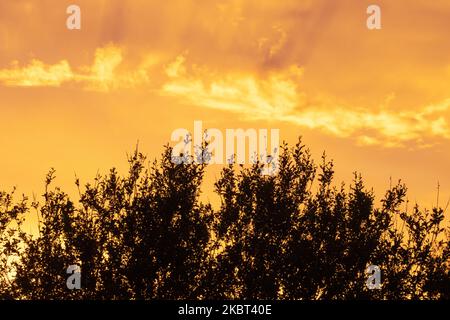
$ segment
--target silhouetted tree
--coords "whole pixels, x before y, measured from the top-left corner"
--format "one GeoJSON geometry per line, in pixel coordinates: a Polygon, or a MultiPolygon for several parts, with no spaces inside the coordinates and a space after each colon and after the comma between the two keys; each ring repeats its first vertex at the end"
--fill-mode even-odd
{"type": "Polygon", "coordinates": [[[40,232],[36,239],[30,237],[25,239],[26,250],[17,266],[16,282],[18,296],[32,299],[82,298],[93,299],[161,299],[194,298],[201,296],[200,280],[205,270],[204,262],[208,254],[205,248],[209,241],[208,220],[211,213],[210,207],[198,203],[199,192],[205,165],[186,164],[178,166],[171,161],[171,150],[167,148],[161,164],[154,162],[150,169],[144,169],[145,156],[136,152],[129,160],[130,168],[128,176],[121,178],[114,168],[106,177],[97,176],[93,185],[87,184],[85,190],[80,193],[80,205],[78,209],[58,187],[50,192],[49,188],[54,176],[53,170],[47,177],[44,205],[40,208],[40,232]],[[66,288],[66,267],[77,263],[82,269],[82,292],[70,291],[66,288]]]}
{"type": "MultiPolygon", "coordinates": [[[[361,177],[357,173],[349,187],[333,185],[333,163],[324,155],[318,167],[314,162],[308,149],[299,141],[292,149],[283,144],[276,175],[262,175],[263,162],[245,168],[231,164],[224,168],[214,187],[222,202],[217,210],[198,201],[206,163],[174,161],[171,148],[166,147],[161,160],[148,165],[144,156],[136,151],[129,158],[129,173],[122,177],[114,168],[105,176],[97,176],[92,184],[81,187],[78,179],[79,199],[76,203],[59,188],[53,187],[54,169],[47,174],[42,204],[34,202],[28,207],[26,198],[13,205],[13,194],[0,193],[0,298],[33,299],[351,299],[450,299],[450,255],[449,230],[444,228],[444,209],[423,210],[416,205],[409,211],[405,205],[406,187],[399,182],[388,190],[377,207],[373,190],[367,190],[361,177]],[[382,269],[382,287],[371,291],[366,285],[366,268],[375,264],[382,269]],[[82,290],[68,290],[66,268],[75,264],[81,267],[82,290]],[[24,234],[22,227],[25,218],[34,212],[38,217],[38,235],[24,234]]],[[[193,157],[179,155],[186,160],[193,157]]]]}
{"type": "Polygon", "coordinates": [[[19,203],[15,204],[13,203],[14,191],[12,193],[0,192],[0,299],[9,299],[14,298],[14,291],[13,287],[14,279],[14,269],[13,265],[15,260],[18,259],[22,252],[20,246],[21,238],[25,236],[25,235],[21,229],[24,219],[24,215],[28,209],[26,205],[27,200],[24,196],[19,203]]]}

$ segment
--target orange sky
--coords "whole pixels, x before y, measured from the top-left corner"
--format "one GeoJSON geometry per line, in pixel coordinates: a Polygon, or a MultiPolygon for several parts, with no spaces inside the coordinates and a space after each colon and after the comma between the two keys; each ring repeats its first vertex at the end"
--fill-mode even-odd
{"type": "MultiPolygon", "coordinates": [[[[1,0],[0,5],[0,140],[3,152],[0,158],[0,188],[6,190],[14,186],[29,195],[42,193],[44,176],[51,166],[57,169],[57,183],[71,193],[74,189],[74,173],[86,183],[99,171],[105,174],[110,167],[126,168],[126,156],[139,140],[140,149],[151,158],[158,157],[173,130],[180,128],[193,129],[193,120],[202,120],[205,128],[280,128],[280,139],[293,143],[300,134],[317,159],[324,149],[335,160],[338,181],[351,179],[353,171],[359,171],[380,196],[389,185],[389,178],[405,180],[410,190],[409,199],[429,206],[436,201],[436,185],[440,180],[442,205],[450,197],[450,174],[448,167],[450,156],[450,65],[448,31],[450,27],[450,2],[442,0],[381,1],[345,0],[340,1],[308,0],[151,1],[147,0],[1,0]],[[75,3],[81,7],[82,31],[71,31],[66,28],[66,7],[75,3]],[[366,26],[366,7],[374,2],[382,9],[382,29],[370,31],[366,26]]],[[[208,174],[210,189],[219,168],[215,165],[208,174]]]]}

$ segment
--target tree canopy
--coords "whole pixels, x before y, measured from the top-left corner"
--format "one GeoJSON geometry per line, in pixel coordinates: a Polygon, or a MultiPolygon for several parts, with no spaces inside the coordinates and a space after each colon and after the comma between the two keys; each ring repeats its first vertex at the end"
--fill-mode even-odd
{"type": "Polygon", "coordinates": [[[408,209],[405,204],[407,189],[401,182],[389,188],[378,203],[373,191],[366,187],[360,175],[356,174],[350,186],[335,186],[333,163],[324,155],[320,163],[316,164],[307,148],[299,141],[294,147],[282,146],[276,175],[261,175],[262,162],[246,167],[230,164],[223,169],[215,184],[215,191],[222,201],[217,209],[199,200],[206,165],[193,162],[180,164],[172,162],[171,148],[166,146],[160,161],[148,163],[145,156],[136,150],[129,158],[129,171],[123,177],[114,169],[82,187],[78,180],[79,199],[73,200],[60,188],[54,186],[55,171],[51,170],[46,177],[44,193],[40,202],[15,198],[14,193],[0,192],[0,299],[328,299],[450,299],[450,228],[444,226],[444,209],[438,207],[428,210],[415,206],[408,209]],[[67,269],[71,264],[81,267],[81,290],[69,290],[66,285],[67,269]],[[371,290],[366,286],[367,266],[377,265],[381,270],[381,288],[371,290]],[[38,235],[24,233],[23,222],[31,215],[39,216],[38,235]]]}

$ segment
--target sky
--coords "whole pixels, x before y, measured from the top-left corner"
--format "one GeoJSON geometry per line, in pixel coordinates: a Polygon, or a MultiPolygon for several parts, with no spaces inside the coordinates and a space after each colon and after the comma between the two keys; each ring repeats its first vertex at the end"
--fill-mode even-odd
{"type": "MultiPolygon", "coordinates": [[[[136,0],[1,0],[0,5],[0,141],[2,148],[0,160],[0,190],[11,190],[13,186],[29,196],[42,194],[45,175],[52,166],[56,169],[57,183],[70,193],[75,191],[75,175],[85,184],[98,173],[106,174],[111,167],[126,170],[126,157],[136,146],[151,159],[158,158],[176,128],[193,129],[194,120],[202,120],[204,128],[280,129],[280,139],[294,144],[300,135],[318,161],[324,150],[335,163],[337,181],[351,182],[354,171],[360,172],[369,187],[373,187],[379,199],[392,182],[401,179],[409,188],[409,200],[428,207],[436,204],[438,182],[440,186],[440,205],[444,207],[450,196],[450,86],[450,43],[448,39],[450,2],[441,0],[366,1],[362,0],[227,0],[172,0],[168,1],[136,0]],[[376,3],[381,9],[381,30],[368,30],[366,7],[376,3]],[[66,8],[74,3],[81,8],[81,30],[68,30],[66,8]]],[[[220,165],[214,165],[207,169],[205,198],[212,199],[212,184],[218,176],[220,165]]]]}

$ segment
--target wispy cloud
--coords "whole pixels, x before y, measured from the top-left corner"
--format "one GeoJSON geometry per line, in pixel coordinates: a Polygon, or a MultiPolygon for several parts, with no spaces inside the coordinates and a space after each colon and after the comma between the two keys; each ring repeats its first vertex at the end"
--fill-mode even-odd
{"type": "Polygon", "coordinates": [[[320,131],[337,137],[353,139],[358,145],[371,145],[387,147],[400,147],[412,144],[419,147],[428,147],[439,139],[450,139],[450,129],[447,121],[450,108],[450,99],[412,110],[393,110],[389,107],[390,97],[376,109],[362,106],[344,105],[325,95],[315,97],[301,89],[304,68],[294,65],[262,71],[216,71],[206,65],[200,66],[196,64],[188,63],[185,55],[180,55],[168,63],[151,53],[136,64],[131,64],[125,61],[124,52],[120,47],[110,45],[96,50],[92,65],[74,68],[66,59],[50,66],[39,60],[32,60],[28,65],[20,67],[18,62],[13,62],[10,68],[0,70],[0,83],[6,86],[35,87],[59,87],[66,84],[79,86],[84,90],[103,92],[125,88],[141,87],[147,90],[153,90],[161,94],[179,97],[181,101],[207,108],[224,110],[236,113],[248,120],[267,120],[287,122],[298,126],[320,131]],[[150,75],[158,81],[150,83],[150,75]]]}
{"type": "Polygon", "coordinates": [[[68,62],[65,60],[53,65],[45,65],[42,61],[36,60],[32,60],[26,67],[19,67],[17,60],[13,62],[11,68],[0,70],[0,82],[7,86],[21,86],[25,87],[42,86],[58,87],[65,82],[71,81],[74,79],[74,75],[68,62]]]}
{"type": "Polygon", "coordinates": [[[10,68],[0,69],[0,83],[6,86],[17,87],[59,87],[65,84],[72,84],[81,85],[83,89],[104,92],[115,88],[132,87],[138,84],[143,84],[148,80],[146,70],[138,67],[131,71],[127,70],[121,71],[118,70],[123,61],[123,56],[122,49],[112,45],[96,49],[93,65],[87,66],[81,66],[77,68],[72,67],[67,60],[63,60],[58,63],[51,65],[46,64],[39,60],[34,59],[27,65],[21,67],[17,61],[13,62],[10,68]]]}
{"type": "Polygon", "coordinates": [[[389,110],[388,103],[382,105],[376,110],[352,106],[344,106],[329,98],[308,96],[299,86],[302,74],[302,69],[296,66],[292,66],[267,73],[263,76],[249,73],[216,74],[206,69],[193,66],[189,69],[185,64],[185,57],[178,57],[175,62],[167,66],[167,74],[170,80],[161,88],[164,93],[179,96],[183,99],[203,107],[226,110],[239,113],[248,119],[257,120],[261,119],[287,122],[312,129],[316,129],[339,137],[355,139],[358,144],[367,145],[378,145],[386,147],[399,147],[411,142],[421,147],[429,145],[429,141],[436,138],[450,139],[450,129],[445,116],[450,107],[450,99],[412,111],[395,111],[389,110]]]}

